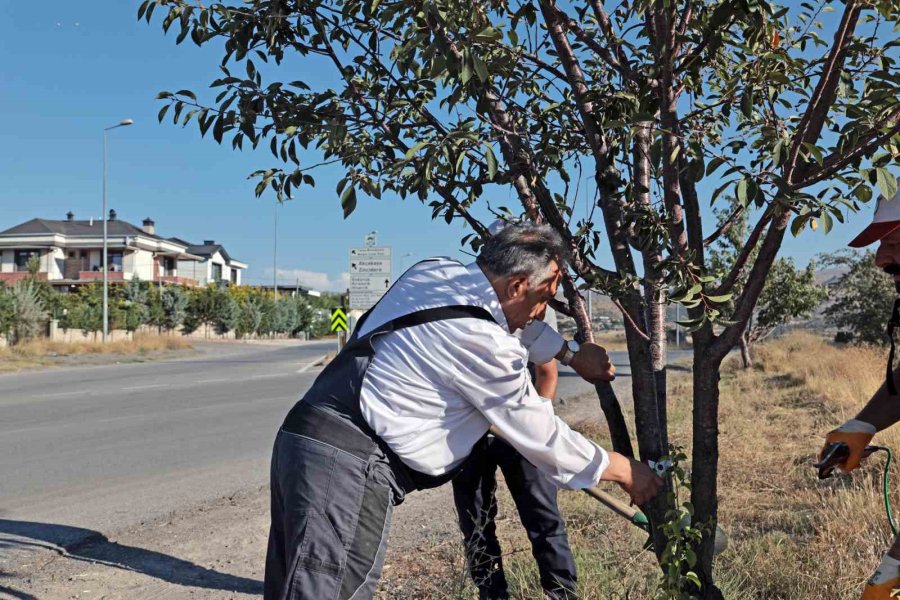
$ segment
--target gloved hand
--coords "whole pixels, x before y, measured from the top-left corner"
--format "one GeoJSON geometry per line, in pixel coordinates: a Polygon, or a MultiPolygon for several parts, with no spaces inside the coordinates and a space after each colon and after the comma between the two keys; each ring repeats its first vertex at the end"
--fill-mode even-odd
{"type": "Polygon", "coordinates": [[[897,598],[891,593],[896,589],[900,589],[900,578],[896,577],[882,584],[875,584],[867,583],[860,600],[892,600],[897,598]]]}
{"type": "Polygon", "coordinates": [[[820,461],[828,445],[841,442],[845,443],[849,449],[849,455],[846,461],[837,466],[843,473],[848,473],[858,467],[863,456],[864,450],[876,433],[876,427],[866,422],[852,419],[826,435],[825,445],[819,455],[820,461]]]}
{"type": "Polygon", "coordinates": [[[860,600],[889,600],[895,597],[891,594],[894,590],[900,588],[900,569],[898,569],[898,561],[886,554],[881,563],[867,583],[860,600]]]}

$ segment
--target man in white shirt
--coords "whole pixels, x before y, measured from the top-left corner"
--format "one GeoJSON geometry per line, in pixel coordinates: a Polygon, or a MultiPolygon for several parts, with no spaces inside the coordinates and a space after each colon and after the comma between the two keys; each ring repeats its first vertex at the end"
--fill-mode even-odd
{"type": "Polygon", "coordinates": [[[613,452],[607,452],[568,428],[533,388],[525,366],[529,360],[540,365],[556,357],[591,382],[615,378],[605,350],[594,344],[570,347],[555,331],[535,319],[555,294],[566,260],[566,247],[551,227],[522,224],[505,228],[483,245],[477,263],[467,266],[445,259],[428,260],[411,268],[360,322],[352,339],[289,413],[274,443],[271,480],[272,518],[266,566],[265,599],[275,600],[372,598],[381,571],[392,509],[410,491],[436,486],[450,480],[492,425],[524,457],[562,487],[581,488],[596,485],[600,480],[615,481],[639,504],[655,496],[662,482],[647,466],[613,452]],[[521,339],[512,334],[522,328],[521,339]]]}

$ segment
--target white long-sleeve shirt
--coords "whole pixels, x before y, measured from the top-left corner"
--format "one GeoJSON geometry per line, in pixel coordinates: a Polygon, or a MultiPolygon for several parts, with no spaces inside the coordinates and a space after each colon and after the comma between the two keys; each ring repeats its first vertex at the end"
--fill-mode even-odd
{"type": "Polygon", "coordinates": [[[563,487],[576,489],[595,485],[609,463],[607,452],[572,430],[554,414],[552,404],[539,396],[532,384],[526,368],[527,361],[543,364],[553,358],[564,342],[557,332],[542,322],[536,320],[517,337],[511,333],[495,291],[477,264],[465,266],[445,258],[414,265],[384,296],[360,328],[360,336],[393,319],[421,309],[453,305],[479,306],[488,310],[497,323],[471,318],[424,323],[375,338],[375,354],[364,378],[360,398],[362,415],[375,432],[409,467],[426,474],[441,475],[461,463],[491,425],[529,461],[563,487]]]}

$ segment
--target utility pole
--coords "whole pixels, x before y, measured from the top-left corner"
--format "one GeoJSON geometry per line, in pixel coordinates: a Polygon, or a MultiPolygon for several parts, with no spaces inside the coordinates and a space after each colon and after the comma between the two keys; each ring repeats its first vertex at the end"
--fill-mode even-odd
{"type": "Polygon", "coordinates": [[[104,129],[103,140],[103,167],[102,190],[102,211],[101,216],[103,220],[103,247],[102,264],[103,274],[102,307],[102,341],[105,345],[108,339],[109,320],[108,315],[108,289],[109,285],[108,268],[108,224],[107,203],[107,175],[108,131],[120,127],[132,125],[133,119],[123,119],[119,124],[104,129]]]}
{"type": "Polygon", "coordinates": [[[675,321],[676,345],[676,349],[680,349],[680,327],[678,323],[680,319],[680,304],[676,303],[676,317],[675,321]]]}
{"type": "MultiPolygon", "coordinates": [[[[592,298],[593,294],[590,288],[587,291],[589,321],[592,332],[594,328],[592,309],[592,298]]],[[[589,195],[587,185],[585,185],[585,222],[587,223],[590,217],[590,206],[589,195]]],[[[589,177],[584,180],[589,180],[589,177]]]]}
{"type": "Polygon", "coordinates": [[[278,202],[275,203],[274,218],[274,227],[273,250],[273,283],[274,299],[278,300],[277,271],[277,245],[278,223],[278,202]]]}

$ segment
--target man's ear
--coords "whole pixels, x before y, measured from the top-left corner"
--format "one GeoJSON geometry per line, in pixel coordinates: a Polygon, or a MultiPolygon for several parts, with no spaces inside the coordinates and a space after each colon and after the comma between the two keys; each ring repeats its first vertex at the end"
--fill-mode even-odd
{"type": "Polygon", "coordinates": [[[525,295],[528,287],[528,278],[523,276],[516,276],[510,278],[507,283],[506,289],[507,291],[507,297],[510,299],[516,299],[525,295]]]}

